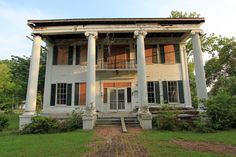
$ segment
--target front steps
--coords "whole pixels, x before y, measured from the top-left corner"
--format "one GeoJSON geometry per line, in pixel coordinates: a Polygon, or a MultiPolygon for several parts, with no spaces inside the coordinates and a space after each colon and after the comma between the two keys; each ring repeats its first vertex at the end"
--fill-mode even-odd
{"type": "Polygon", "coordinates": [[[139,121],[138,121],[137,117],[97,117],[96,124],[95,122],[95,127],[102,127],[117,126],[121,126],[123,132],[127,132],[127,127],[140,127],[139,121]]]}

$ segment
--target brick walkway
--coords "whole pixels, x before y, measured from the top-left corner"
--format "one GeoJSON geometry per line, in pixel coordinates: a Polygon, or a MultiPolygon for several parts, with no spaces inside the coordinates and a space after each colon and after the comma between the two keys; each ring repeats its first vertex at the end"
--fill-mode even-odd
{"type": "Polygon", "coordinates": [[[115,127],[110,127],[96,128],[96,134],[97,138],[95,140],[89,147],[92,148],[90,153],[84,155],[86,156],[83,157],[148,157],[148,153],[142,145],[140,141],[136,138],[141,129],[139,128],[128,128],[128,133],[123,133],[121,132],[121,128],[122,127],[119,126],[115,127]]]}

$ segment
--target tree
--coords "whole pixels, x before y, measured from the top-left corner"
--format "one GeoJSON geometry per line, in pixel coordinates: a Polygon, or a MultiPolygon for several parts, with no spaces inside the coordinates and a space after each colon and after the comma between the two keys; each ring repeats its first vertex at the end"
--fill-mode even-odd
{"type": "Polygon", "coordinates": [[[11,108],[13,104],[14,104],[16,99],[13,99],[15,93],[14,90],[16,87],[16,86],[13,81],[12,78],[10,71],[10,70],[7,64],[3,62],[0,62],[0,109],[11,108]]]}
{"type": "Polygon", "coordinates": [[[172,11],[171,12],[170,18],[199,18],[200,16],[200,14],[195,13],[197,12],[193,12],[187,13],[189,12],[175,11],[174,10],[172,11]]]}

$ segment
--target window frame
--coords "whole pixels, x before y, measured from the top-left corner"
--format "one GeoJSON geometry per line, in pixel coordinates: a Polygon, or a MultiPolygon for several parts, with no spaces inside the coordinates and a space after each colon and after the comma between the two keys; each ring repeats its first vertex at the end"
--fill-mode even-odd
{"type": "Polygon", "coordinates": [[[180,103],[179,96],[179,90],[178,81],[167,81],[167,91],[168,95],[167,93],[168,100],[168,104],[179,104],[180,103]],[[176,93],[177,91],[176,97],[176,101],[174,102],[175,101],[171,102],[170,103],[170,99],[169,95],[170,91],[169,90],[169,85],[170,87],[169,83],[173,82],[172,83],[174,82],[176,85],[176,93]]]}
{"type": "Polygon", "coordinates": [[[56,86],[56,101],[55,106],[67,106],[67,92],[68,88],[67,90],[68,86],[67,88],[67,83],[63,82],[61,83],[57,83],[56,86]],[[65,85],[65,88],[61,89],[61,90],[65,89],[66,90],[62,92],[64,93],[60,92],[62,91],[58,92],[59,88],[59,85],[61,84],[65,85]],[[64,98],[63,96],[63,99],[61,95],[59,100],[59,97],[58,99],[59,94],[63,94],[64,98]],[[61,103],[63,101],[66,103],[61,103]],[[60,101],[60,103],[57,102],[60,101]]]}
{"type": "Polygon", "coordinates": [[[147,81],[147,93],[148,104],[156,104],[156,95],[155,86],[155,82],[153,81],[147,81]],[[154,94],[153,95],[153,96],[152,99],[153,97],[153,102],[149,102],[149,93],[154,94]],[[151,83],[152,83],[153,87],[152,86],[153,90],[152,92],[153,93],[149,92],[149,85],[148,84],[151,83]]]}

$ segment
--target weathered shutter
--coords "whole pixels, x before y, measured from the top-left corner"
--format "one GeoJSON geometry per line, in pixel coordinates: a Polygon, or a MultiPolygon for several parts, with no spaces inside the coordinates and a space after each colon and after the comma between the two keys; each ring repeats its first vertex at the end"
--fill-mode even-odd
{"type": "Polygon", "coordinates": [[[56,90],[56,84],[51,84],[51,95],[50,102],[50,106],[55,106],[55,102],[56,90]]]}
{"type": "Polygon", "coordinates": [[[179,99],[180,103],[185,103],[184,96],[183,83],[182,79],[181,81],[180,79],[178,82],[179,95],[179,99]]]}
{"type": "Polygon", "coordinates": [[[155,81],[155,89],[156,103],[159,104],[160,104],[160,94],[159,81],[155,81]]]}
{"type": "Polygon", "coordinates": [[[56,47],[55,45],[53,48],[53,65],[57,65],[58,49],[57,45],[56,47]]]}
{"type": "Polygon", "coordinates": [[[130,103],[132,102],[132,99],[131,88],[127,88],[127,102],[130,103]]]}
{"type": "Polygon", "coordinates": [[[164,103],[167,104],[168,102],[168,94],[167,85],[167,81],[163,81],[162,83],[163,87],[163,95],[164,103]]]}
{"type": "Polygon", "coordinates": [[[107,103],[107,88],[104,88],[103,91],[103,103],[107,103]]]}
{"type": "Polygon", "coordinates": [[[80,46],[76,46],[76,65],[79,65],[80,63],[80,46]]]}
{"type": "Polygon", "coordinates": [[[95,51],[96,59],[96,65],[98,62],[98,46],[96,44],[96,53],[95,51]]]}
{"type": "Polygon", "coordinates": [[[175,54],[176,63],[180,63],[180,51],[179,44],[175,44],[174,46],[175,54]]]}
{"type": "Polygon", "coordinates": [[[75,106],[79,105],[79,83],[75,83],[75,87],[74,100],[74,104],[75,106]]]}
{"type": "Polygon", "coordinates": [[[162,64],[166,63],[165,62],[165,56],[164,45],[160,45],[160,59],[162,64]]]}
{"type": "Polygon", "coordinates": [[[67,84],[67,106],[71,106],[72,90],[72,84],[67,84]]]}
{"type": "Polygon", "coordinates": [[[152,62],[156,64],[158,63],[158,59],[157,50],[157,46],[155,45],[153,45],[152,50],[152,62]]]}
{"type": "Polygon", "coordinates": [[[68,59],[68,65],[72,65],[73,63],[73,46],[69,46],[69,50],[68,59]]]}

